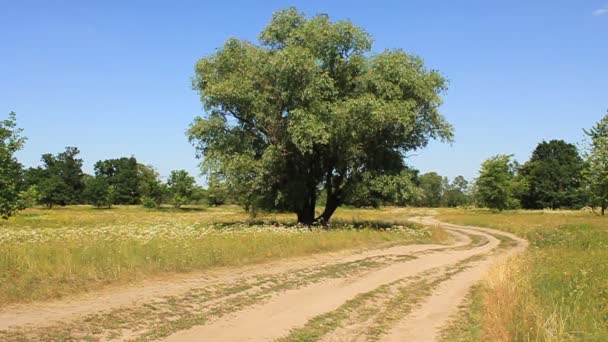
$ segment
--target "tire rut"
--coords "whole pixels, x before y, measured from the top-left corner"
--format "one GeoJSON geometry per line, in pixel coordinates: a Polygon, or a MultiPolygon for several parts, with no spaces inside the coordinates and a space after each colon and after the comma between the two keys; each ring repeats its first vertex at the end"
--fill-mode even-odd
{"type": "Polygon", "coordinates": [[[307,322],[322,314],[333,312],[346,302],[360,295],[408,277],[413,276],[435,268],[453,265],[470,257],[487,255],[500,245],[501,241],[484,232],[453,227],[445,228],[453,235],[468,235],[469,244],[473,241],[472,236],[478,236],[478,245],[462,250],[460,245],[438,250],[421,252],[417,259],[389,265],[383,268],[368,272],[355,278],[334,279],[309,285],[302,288],[286,291],[272,298],[260,305],[253,306],[204,325],[180,331],[168,337],[166,341],[195,341],[205,337],[213,336],[213,341],[232,341],[236,340],[257,341],[266,341],[276,339],[286,335],[292,329],[304,326],[307,322]]]}
{"type": "MultiPolygon", "coordinates": [[[[434,302],[427,303],[422,300],[452,300],[450,286],[443,286],[466,274],[467,281],[476,276],[467,273],[470,269],[453,269],[468,259],[475,270],[483,272],[476,259],[499,253],[504,244],[493,235],[514,238],[508,234],[482,228],[472,229],[441,223],[431,218],[414,218],[415,222],[442,227],[452,235],[454,240],[451,245],[411,245],[327,254],[245,267],[213,271],[198,275],[180,276],[173,280],[150,281],[134,286],[108,290],[69,300],[18,306],[0,309],[0,339],[8,341],[29,339],[150,340],[165,338],[170,341],[197,341],[213,336],[213,341],[264,341],[278,338],[306,325],[310,321],[321,315],[334,312],[359,296],[380,294],[376,302],[370,302],[367,306],[379,312],[391,305],[395,306],[395,300],[412,302],[407,312],[401,311],[394,321],[394,327],[383,326],[381,335],[360,334],[369,331],[373,320],[366,323],[347,315],[341,326],[322,336],[326,340],[364,340],[373,335],[402,340],[403,331],[409,331],[408,324],[433,314],[420,310],[434,307],[434,302]],[[398,291],[433,282],[432,293],[427,291],[414,299],[394,296],[398,291]],[[375,293],[381,289],[388,290],[388,294],[375,293]],[[437,293],[443,293],[445,297],[437,297],[437,293]]],[[[469,282],[457,282],[458,288],[467,286],[469,282]]],[[[460,291],[454,297],[460,299],[460,291]]]]}

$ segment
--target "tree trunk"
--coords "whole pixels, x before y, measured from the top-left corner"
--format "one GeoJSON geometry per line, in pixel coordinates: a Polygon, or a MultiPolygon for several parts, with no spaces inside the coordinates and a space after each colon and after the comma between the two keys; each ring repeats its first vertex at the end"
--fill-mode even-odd
{"type": "Polygon", "coordinates": [[[297,217],[298,223],[304,225],[309,226],[313,224],[315,220],[315,205],[310,205],[310,203],[306,203],[308,204],[304,206],[297,211],[297,217]]]}
{"type": "Polygon", "coordinates": [[[301,203],[299,207],[296,211],[297,215],[298,223],[308,226],[312,225],[315,221],[316,194],[314,188],[306,195],[306,199],[301,203]]]}
{"type": "Polygon", "coordinates": [[[317,219],[318,220],[325,226],[328,224],[331,217],[333,215],[340,203],[338,196],[335,194],[329,194],[328,192],[325,208],[323,212],[317,219]]]}
{"type": "Polygon", "coordinates": [[[601,211],[601,215],[604,216],[605,214],[606,204],[602,204],[601,211]]]}

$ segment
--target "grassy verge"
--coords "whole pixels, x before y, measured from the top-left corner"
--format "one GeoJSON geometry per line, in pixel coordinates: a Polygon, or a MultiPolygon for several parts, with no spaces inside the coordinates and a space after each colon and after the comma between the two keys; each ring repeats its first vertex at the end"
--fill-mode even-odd
{"type": "Polygon", "coordinates": [[[363,259],[321,266],[314,266],[273,274],[248,276],[232,282],[213,284],[209,286],[193,288],[182,294],[158,298],[152,302],[126,307],[118,307],[109,311],[91,314],[69,321],[58,322],[48,326],[39,326],[33,325],[4,330],[0,330],[0,340],[8,342],[15,341],[57,341],[88,340],[92,341],[103,340],[138,340],[142,341],[159,340],[177,331],[193,327],[261,302],[280,292],[305,286],[328,279],[335,279],[348,277],[382,267],[390,261],[382,257],[374,256],[363,259]]]}
{"type": "MultiPolygon", "coordinates": [[[[511,232],[526,238],[530,241],[530,248],[526,253],[496,268],[480,286],[468,313],[463,313],[454,324],[453,330],[462,332],[461,336],[472,337],[477,329],[481,340],[509,341],[516,340],[560,341],[567,340],[590,341],[608,341],[608,220],[585,212],[568,211],[548,212],[531,212],[519,211],[499,213],[484,211],[464,211],[444,210],[438,218],[452,223],[491,227],[511,232]]],[[[448,339],[471,340],[476,338],[458,338],[448,334],[448,339]]]]}
{"type": "Polygon", "coordinates": [[[404,222],[408,212],[397,209],[373,210],[343,210],[336,216],[342,221],[341,228],[330,230],[297,229],[286,226],[293,217],[286,215],[270,215],[258,218],[257,224],[249,224],[247,215],[237,208],[231,207],[177,211],[173,210],[148,210],[132,207],[119,207],[113,210],[96,210],[85,207],[69,207],[56,210],[28,210],[0,226],[0,306],[12,303],[54,298],[95,289],[106,285],[132,281],[151,276],[208,269],[212,267],[244,265],[272,260],[340,250],[394,244],[437,242],[446,238],[443,231],[431,228],[426,229],[407,224],[389,229],[366,229],[366,224],[355,229],[352,222],[404,222]]]}

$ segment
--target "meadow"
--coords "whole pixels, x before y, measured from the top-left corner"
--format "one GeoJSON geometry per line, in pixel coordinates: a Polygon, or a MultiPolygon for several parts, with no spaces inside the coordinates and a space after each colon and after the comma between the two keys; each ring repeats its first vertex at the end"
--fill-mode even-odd
{"type": "Polygon", "coordinates": [[[204,208],[198,207],[150,209],[132,206],[117,206],[110,210],[94,209],[88,206],[72,206],[55,209],[29,209],[0,224],[0,306],[39,300],[48,300],[145,279],[166,278],[175,274],[202,271],[217,267],[250,265],[275,260],[343,250],[360,249],[399,244],[446,242],[446,232],[434,227],[422,227],[406,222],[412,216],[435,215],[442,221],[465,225],[489,227],[511,232],[529,240],[530,246],[526,252],[494,267],[490,273],[470,294],[470,304],[446,331],[446,340],[539,341],[608,341],[608,219],[583,211],[505,211],[500,213],[482,209],[437,209],[399,208],[365,209],[341,208],[335,214],[332,229],[297,227],[294,215],[268,213],[252,218],[240,208],[231,206],[204,208]]]}
{"type": "Polygon", "coordinates": [[[319,253],[400,244],[440,242],[446,240],[446,234],[441,230],[419,226],[405,222],[411,215],[428,213],[425,209],[418,210],[394,208],[376,209],[340,209],[335,215],[332,229],[296,227],[294,214],[264,214],[253,219],[240,208],[231,206],[209,208],[191,207],[180,209],[165,208],[152,210],[134,206],[116,206],[110,210],[94,209],[89,206],[71,206],[51,210],[38,208],[25,210],[9,220],[0,223],[0,305],[51,299],[154,277],[169,277],[173,274],[200,271],[215,267],[248,265],[277,259],[303,256],[319,253]]]}
{"type": "Polygon", "coordinates": [[[486,210],[458,210],[442,209],[438,219],[458,224],[496,228],[514,233],[529,240],[530,246],[527,252],[495,267],[490,274],[471,294],[471,305],[461,316],[447,335],[446,340],[538,341],[608,341],[608,218],[600,217],[585,211],[508,211],[497,213],[486,210]]]}

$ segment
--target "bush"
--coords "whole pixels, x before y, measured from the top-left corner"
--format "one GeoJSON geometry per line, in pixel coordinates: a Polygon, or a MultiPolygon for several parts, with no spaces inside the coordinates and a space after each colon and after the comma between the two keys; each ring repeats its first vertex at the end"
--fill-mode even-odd
{"type": "Polygon", "coordinates": [[[27,208],[31,208],[38,204],[41,198],[41,196],[36,185],[32,185],[24,191],[19,192],[17,206],[20,211],[27,208]]]}
{"type": "Polygon", "coordinates": [[[156,200],[152,198],[147,196],[143,196],[141,199],[141,202],[144,208],[157,208],[158,206],[157,202],[156,200]]]}

